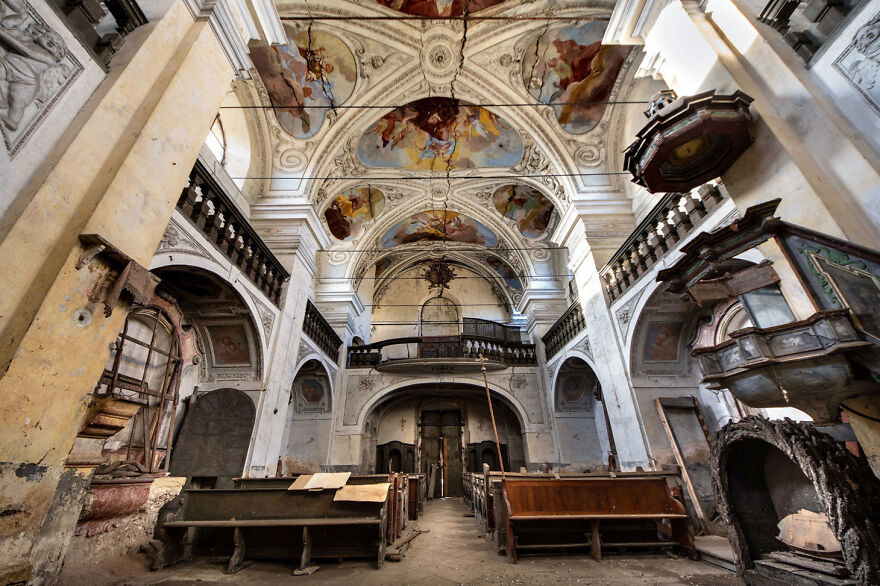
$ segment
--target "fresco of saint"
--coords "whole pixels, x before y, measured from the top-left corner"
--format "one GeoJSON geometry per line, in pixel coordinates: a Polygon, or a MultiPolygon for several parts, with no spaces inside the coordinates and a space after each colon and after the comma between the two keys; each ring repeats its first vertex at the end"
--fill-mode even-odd
{"type": "Polygon", "coordinates": [[[358,143],[358,153],[361,160],[370,167],[402,168],[437,171],[481,167],[500,167],[511,166],[519,161],[523,152],[522,142],[515,130],[500,117],[485,109],[447,98],[425,98],[396,109],[381,118],[367,130],[358,143]]]}
{"type": "Polygon", "coordinates": [[[515,221],[520,232],[527,238],[539,238],[546,230],[551,218],[554,208],[550,200],[539,191],[531,187],[522,185],[506,185],[497,189],[493,196],[493,202],[497,211],[505,217],[515,221]]]}
{"type": "Polygon", "coordinates": [[[430,210],[415,214],[395,225],[385,233],[381,240],[382,247],[388,248],[398,245],[424,241],[447,241],[495,246],[498,238],[487,228],[477,221],[462,215],[454,211],[430,210]]]}
{"type": "Polygon", "coordinates": [[[341,240],[352,240],[361,234],[365,226],[375,218],[384,208],[384,196],[379,190],[368,188],[355,188],[347,191],[337,196],[324,212],[331,234],[341,240]]]}
{"type": "Polygon", "coordinates": [[[546,104],[553,103],[557,118],[564,130],[573,134],[582,134],[593,128],[601,118],[620,70],[631,49],[627,46],[617,45],[601,45],[607,23],[603,21],[591,21],[580,26],[552,30],[538,38],[525,53],[522,75],[526,89],[533,97],[546,104]]]}
{"type": "Polygon", "coordinates": [[[328,109],[343,104],[351,95],[356,79],[356,65],[351,52],[343,42],[334,36],[320,31],[302,31],[288,39],[289,45],[277,47],[258,45],[251,47],[251,57],[267,90],[279,123],[285,131],[298,138],[309,138],[319,131],[328,109]],[[317,108],[302,106],[326,106],[317,108]]]}

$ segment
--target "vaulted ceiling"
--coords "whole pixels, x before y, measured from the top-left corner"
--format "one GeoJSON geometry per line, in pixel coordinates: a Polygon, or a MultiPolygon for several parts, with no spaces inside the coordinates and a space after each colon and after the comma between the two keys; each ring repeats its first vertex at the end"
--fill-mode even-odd
{"type": "Polygon", "coordinates": [[[423,259],[446,257],[494,276],[513,304],[560,237],[555,232],[574,204],[626,210],[630,206],[621,188],[622,178],[605,171],[617,171],[623,144],[618,102],[633,71],[634,51],[627,46],[601,44],[614,2],[459,0],[323,0],[276,3],[290,43],[286,46],[251,46],[257,110],[265,115],[259,122],[268,137],[265,178],[251,207],[255,218],[282,220],[286,210],[309,206],[324,225],[331,272],[356,284],[373,267],[390,276],[423,259]]]}

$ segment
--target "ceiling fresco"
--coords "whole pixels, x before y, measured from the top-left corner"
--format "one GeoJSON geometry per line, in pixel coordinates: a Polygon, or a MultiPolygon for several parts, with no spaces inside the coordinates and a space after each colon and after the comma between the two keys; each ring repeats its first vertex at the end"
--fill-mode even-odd
{"type": "Polygon", "coordinates": [[[372,188],[362,187],[347,190],[336,197],[327,208],[324,213],[330,231],[337,239],[347,241],[360,236],[365,226],[371,222],[384,208],[385,200],[381,191],[372,188]]]}
{"type": "Polygon", "coordinates": [[[516,290],[522,290],[522,284],[518,276],[512,267],[499,258],[494,256],[488,256],[486,260],[487,265],[496,273],[501,277],[508,286],[516,290]]]}
{"type": "Polygon", "coordinates": [[[380,4],[407,14],[432,18],[441,17],[460,16],[464,14],[465,5],[469,15],[478,11],[501,3],[504,0],[375,0],[380,4]]]}
{"type": "Polygon", "coordinates": [[[544,234],[551,219],[554,207],[549,198],[536,189],[523,185],[506,185],[497,189],[493,196],[493,203],[497,211],[503,216],[516,222],[519,231],[527,238],[539,238],[544,234]]]}
{"type": "Polygon", "coordinates": [[[271,47],[263,45],[251,46],[250,54],[270,97],[276,117],[284,130],[298,139],[308,138],[317,133],[323,122],[327,109],[343,104],[351,95],[356,81],[357,71],[354,57],[346,45],[337,37],[321,31],[302,31],[288,38],[289,45],[271,47]]]}
{"type": "Polygon", "coordinates": [[[365,132],[358,144],[358,154],[364,164],[373,167],[442,171],[480,167],[506,167],[516,164],[522,157],[523,145],[519,136],[508,122],[486,109],[449,98],[425,98],[395,109],[382,117],[365,132]]]}
{"type": "Polygon", "coordinates": [[[590,130],[600,121],[617,77],[631,47],[619,45],[601,45],[607,21],[591,21],[579,26],[555,29],[543,34],[526,50],[523,62],[522,78],[526,88],[533,97],[546,104],[554,104],[557,119],[564,130],[573,134],[581,134],[590,130]]]}
{"type": "Polygon", "coordinates": [[[458,212],[446,210],[430,210],[415,214],[396,224],[389,229],[381,239],[381,245],[387,249],[398,245],[426,241],[446,241],[477,244],[489,246],[496,246],[498,241],[496,235],[481,223],[458,212]]]}

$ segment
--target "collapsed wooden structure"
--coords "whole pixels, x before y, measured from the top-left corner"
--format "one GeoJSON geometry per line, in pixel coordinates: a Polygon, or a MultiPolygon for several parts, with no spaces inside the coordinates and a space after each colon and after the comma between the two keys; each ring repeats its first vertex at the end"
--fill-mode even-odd
{"type": "Polygon", "coordinates": [[[484,474],[466,474],[464,478],[465,505],[471,510],[482,533],[492,540],[499,553],[506,552],[511,561],[516,562],[519,552],[536,550],[545,551],[580,549],[589,550],[594,559],[600,560],[603,551],[648,548],[675,548],[692,557],[695,553],[692,532],[679,487],[670,484],[678,472],[591,473],[580,475],[508,474],[489,472],[484,474]]]}
{"type": "Polygon", "coordinates": [[[233,489],[186,489],[160,511],[154,537],[161,543],[154,561],[154,570],[200,555],[229,556],[227,572],[232,573],[242,568],[245,559],[275,559],[294,560],[300,569],[306,568],[313,558],[373,558],[380,568],[385,560],[386,547],[401,537],[408,520],[416,519],[424,501],[423,475],[392,474],[349,476],[340,487],[311,489],[294,486],[309,478],[301,477],[235,479],[233,489]]]}

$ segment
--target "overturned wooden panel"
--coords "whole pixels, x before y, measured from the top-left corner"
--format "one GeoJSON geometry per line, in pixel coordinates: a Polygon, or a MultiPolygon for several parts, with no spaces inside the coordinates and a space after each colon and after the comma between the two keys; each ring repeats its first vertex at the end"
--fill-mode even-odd
{"type": "Polygon", "coordinates": [[[305,485],[304,489],[311,490],[338,489],[345,486],[351,474],[350,472],[343,472],[339,473],[317,473],[312,475],[305,485]]]}
{"type": "Polygon", "coordinates": [[[295,481],[288,487],[288,490],[306,490],[306,485],[311,479],[313,475],[307,474],[298,476],[295,481]]]}
{"type": "Polygon", "coordinates": [[[370,502],[378,503],[385,502],[388,496],[388,491],[391,484],[387,482],[383,483],[362,485],[346,485],[338,489],[334,497],[333,501],[370,502]]]}

